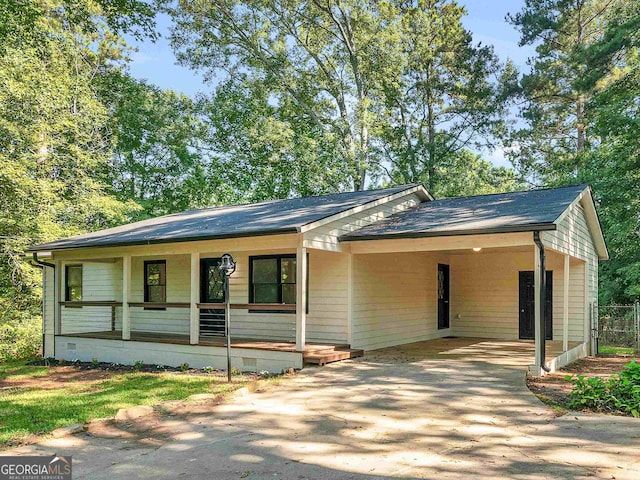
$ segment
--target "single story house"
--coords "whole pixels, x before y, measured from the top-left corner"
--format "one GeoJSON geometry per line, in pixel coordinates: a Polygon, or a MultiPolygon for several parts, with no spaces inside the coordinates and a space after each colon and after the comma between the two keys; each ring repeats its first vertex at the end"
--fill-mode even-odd
{"type": "Polygon", "coordinates": [[[450,336],[535,341],[536,353],[532,368],[539,373],[589,353],[591,346],[591,311],[598,298],[598,261],[609,258],[589,186],[576,186],[435,200],[421,184],[390,188],[186,211],[34,246],[31,251],[43,268],[44,296],[44,356],[58,358],[132,363],[139,360],[153,364],[226,367],[224,297],[218,264],[223,253],[232,253],[238,267],[230,279],[232,362],[237,369],[278,371],[287,367],[302,368],[304,362],[323,363],[356,355],[363,351],[450,336]],[[545,357],[545,338],[563,342],[561,356],[550,360],[545,357]]]}

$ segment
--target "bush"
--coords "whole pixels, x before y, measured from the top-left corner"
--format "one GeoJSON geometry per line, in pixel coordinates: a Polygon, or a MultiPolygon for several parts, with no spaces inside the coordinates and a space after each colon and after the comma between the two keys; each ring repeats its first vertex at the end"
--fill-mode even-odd
{"type": "Polygon", "coordinates": [[[20,314],[12,315],[11,318],[3,317],[0,323],[0,362],[3,362],[14,359],[23,359],[41,355],[42,351],[42,332],[41,317],[37,316],[33,316],[25,312],[24,314],[20,314]]]}
{"type": "Polygon", "coordinates": [[[572,379],[574,386],[570,396],[571,400],[569,404],[569,408],[588,409],[599,412],[614,413],[620,413],[640,418],[640,364],[633,361],[626,365],[621,373],[613,376],[608,380],[597,377],[586,379],[582,376],[572,379]]]}

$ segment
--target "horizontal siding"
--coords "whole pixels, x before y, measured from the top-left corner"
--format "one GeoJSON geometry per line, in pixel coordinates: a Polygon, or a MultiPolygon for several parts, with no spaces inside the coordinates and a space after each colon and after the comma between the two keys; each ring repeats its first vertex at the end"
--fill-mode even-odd
{"type": "MultiPolygon", "coordinates": [[[[519,271],[533,270],[534,250],[529,251],[463,254],[451,256],[451,295],[452,333],[457,336],[474,337],[487,337],[511,340],[519,338],[519,271]]],[[[569,309],[569,341],[582,341],[584,304],[584,262],[573,259],[570,269],[569,309]]],[[[553,339],[562,339],[564,267],[563,256],[550,251],[547,256],[547,269],[553,272],[553,339]]]]}
{"type": "Polygon", "coordinates": [[[437,331],[437,264],[439,260],[447,263],[446,258],[438,254],[418,253],[403,253],[401,254],[370,254],[353,256],[353,320],[352,347],[368,350],[424,340],[444,335],[446,331],[437,331]]]}
{"type": "Polygon", "coordinates": [[[54,306],[55,292],[54,287],[55,271],[53,268],[44,267],[42,271],[43,273],[43,313],[44,317],[43,320],[44,334],[54,334],[54,306]]]}
{"type": "Polygon", "coordinates": [[[597,305],[598,299],[598,256],[582,205],[576,202],[558,225],[556,231],[544,232],[543,241],[548,247],[573,256],[585,261],[583,280],[586,274],[586,285],[583,292],[584,310],[587,320],[583,328],[583,340],[589,340],[588,318],[590,305],[597,305]]]}
{"type": "MultiPolygon", "coordinates": [[[[190,255],[169,255],[164,256],[132,257],[131,266],[131,281],[130,302],[144,302],[144,262],[154,260],[166,260],[166,302],[190,302],[190,255]]],[[[164,310],[146,310],[140,307],[130,307],[131,331],[188,334],[190,330],[190,317],[189,308],[168,308],[164,310]]]]}
{"type": "MultiPolygon", "coordinates": [[[[82,276],[82,301],[116,301],[121,299],[122,283],[120,262],[85,262],[81,262],[83,267],[82,276]]],[[[91,307],[73,308],[61,307],[61,334],[111,330],[111,307],[95,306],[91,307]]],[[[62,285],[65,285],[65,264],[63,261],[61,276],[62,285]]],[[[69,262],[73,264],[79,264],[76,262],[69,262]]],[[[64,287],[61,294],[64,295],[64,287]]]]}
{"type": "Polygon", "coordinates": [[[309,306],[306,318],[306,341],[311,342],[348,343],[348,255],[342,253],[311,250],[309,254],[309,306]]]}
{"type": "Polygon", "coordinates": [[[53,268],[43,267],[42,271],[43,291],[43,326],[44,344],[43,349],[44,357],[52,357],[54,354],[54,349],[55,341],[54,337],[55,333],[54,313],[55,289],[54,281],[55,277],[55,271],[53,268]]]}
{"type": "Polygon", "coordinates": [[[349,216],[326,224],[305,233],[304,238],[305,244],[313,248],[329,250],[338,250],[341,248],[338,241],[339,236],[349,233],[381,220],[389,216],[407,209],[421,203],[420,197],[415,193],[411,193],[383,204],[375,206],[349,216]]]}

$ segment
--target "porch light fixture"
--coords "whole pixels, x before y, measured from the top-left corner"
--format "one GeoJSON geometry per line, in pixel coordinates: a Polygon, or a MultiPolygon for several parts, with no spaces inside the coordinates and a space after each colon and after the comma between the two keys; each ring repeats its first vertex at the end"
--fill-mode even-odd
{"type": "Polygon", "coordinates": [[[480,247],[474,247],[471,249],[475,252],[479,252],[483,249],[480,247]]]}
{"type": "Polygon", "coordinates": [[[232,382],[231,369],[231,348],[230,325],[230,306],[229,283],[229,277],[236,271],[236,263],[231,254],[224,254],[221,258],[218,267],[223,275],[223,287],[225,303],[225,320],[227,347],[227,358],[228,382],[232,382]]]}

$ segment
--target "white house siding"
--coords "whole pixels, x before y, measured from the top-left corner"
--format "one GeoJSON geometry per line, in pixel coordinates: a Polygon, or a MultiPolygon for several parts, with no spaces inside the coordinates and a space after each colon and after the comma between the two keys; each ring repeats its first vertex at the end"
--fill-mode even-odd
{"type": "Polygon", "coordinates": [[[584,308],[583,341],[588,340],[589,336],[588,317],[590,304],[597,305],[598,299],[598,255],[590,232],[587,223],[584,210],[580,203],[575,203],[557,226],[557,231],[543,232],[542,239],[547,247],[583,260],[587,276],[586,287],[583,282],[583,296],[584,308]]]}
{"type": "MultiPolygon", "coordinates": [[[[534,248],[509,252],[509,250],[451,255],[451,331],[453,335],[467,337],[481,337],[505,339],[519,339],[519,271],[533,270],[534,248]]],[[[583,262],[573,259],[570,270],[569,313],[569,341],[582,341],[582,326],[584,301],[583,282],[583,262]]],[[[547,257],[547,270],[553,271],[553,339],[562,339],[563,299],[563,256],[549,251],[547,257]]]]}
{"type": "Polygon", "coordinates": [[[44,267],[42,273],[43,271],[43,313],[44,357],[50,357],[54,355],[54,343],[55,339],[54,318],[54,287],[55,269],[48,267],[44,267]]]}
{"type": "MultiPolygon", "coordinates": [[[[131,264],[131,285],[130,302],[135,303],[144,302],[144,262],[154,260],[166,260],[166,303],[188,303],[190,299],[190,255],[166,255],[159,256],[132,257],[131,264]]],[[[188,334],[190,329],[189,325],[190,317],[189,308],[167,308],[163,310],[151,310],[138,307],[130,307],[131,331],[182,334],[188,334]]],[[[120,286],[122,283],[122,274],[120,266],[120,286]]]]}
{"type": "Polygon", "coordinates": [[[437,330],[437,263],[448,263],[448,256],[436,253],[394,253],[392,254],[365,254],[353,256],[353,318],[352,347],[368,350],[440,337],[448,334],[449,330],[437,330]]]}
{"type": "Polygon", "coordinates": [[[306,338],[308,342],[348,343],[348,255],[341,253],[313,250],[309,252],[309,310],[306,320],[306,338]]]}
{"type": "MultiPolygon", "coordinates": [[[[295,337],[295,312],[287,313],[251,313],[247,310],[233,309],[231,313],[231,332],[233,337],[260,338],[277,340],[292,341],[295,337]]],[[[257,255],[286,254],[295,254],[295,250],[284,249],[264,250],[252,252],[238,252],[230,248],[229,251],[233,256],[236,263],[236,270],[230,279],[230,299],[232,304],[247,304],[249,299],[249,257],[257,255]]],[[[200,258],[218,258],[225,252],[213,252],[209,254],[202,254],[200,258]]]]}
{"type": "MultiPolygon", "coordinates": [[[[113,301],[121,297],[121,265],[117,262],[74,262],[62,263],[61,281],[63,286],[65,285],[65,264],[83,264],[83,276],[82,297],[83,301],[113,301]]],[[[78,308],[66,307],[62,306],[61,311],[61,333],[65,334],[91,332],[111,330],[112,325],[111,308],[107,306],[86,306],[78,308]]],[[[50,291],[53,299],[53,287],[50,291]]],[[[61,290],[64,296],[64,286],[61,290]]]]}
{"type": "Polygon", "coordinates": [[[377,222],[391,215],[407,209],[421,203],[421,199],[417,193],[408,193],[400,197],[371,207],[343,218],[338,219],[313,229],[305,233],[303,237],[306,246],[313,248],[336,251],[340,251],[341,247],[338,241],[338,236],[350,233],[367,225],[377,222]]]}
{"type": "MultiPolygon", "coordinates": [[[[324,342],[347,343],[347,270],[348,266],[346,254],[309,250],[309,311],[307,317],[307,342],[324,342]]],[[[291,341],[295,340],[295,312],[287,313],[257,313],[246,310],[233,309],[231,323],[232,336],[247,337],[291,341]]],[[[237,263],[236,270],[230,280],[231,304],[246,304],[249,300],[249,257],[254,255],[295,254],[294,250],[266,250],[254,252],[237,252],[230,249],[237,263]]],[[[215,258],[220,256],[221,252],[202,253],[200,258],[215,258]]]]}

